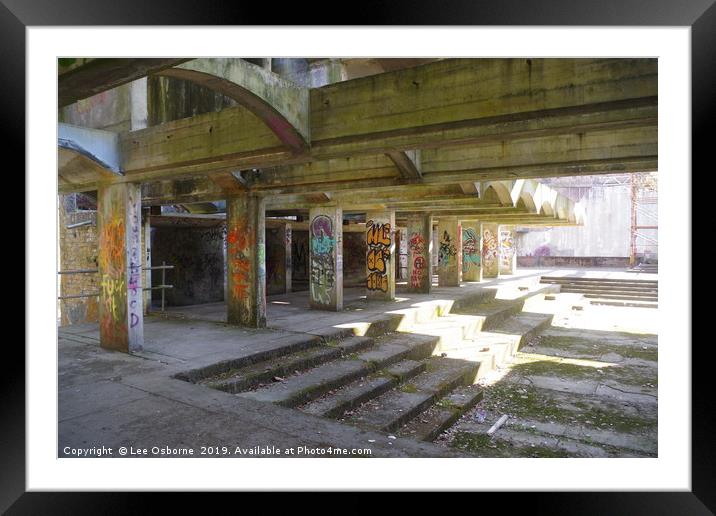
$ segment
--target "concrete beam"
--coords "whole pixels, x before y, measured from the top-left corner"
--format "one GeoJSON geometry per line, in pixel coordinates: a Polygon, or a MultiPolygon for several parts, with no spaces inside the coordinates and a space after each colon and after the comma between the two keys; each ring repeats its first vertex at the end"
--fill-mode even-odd
{"type": "Polygon", "coordinates": [[[163,69],[155,74],[194,82],[236,100],[241,105],[249,110],[268,126],[284,145],[296,152],[304,152],[310,145],[310,103],[309,90],[284,79],[266,69],[242,59],[234,58],[204,58],[192,60],[172,68],[163,69]]]}
{"type": "Polygon", "coordinates": [[[141,130],[123,136],[124,167],[130,175],[152,174],[206,171],[222,167],[259,168],[299,161],[324,160],[364,154],[375,155],[394,151],[541,136],[577,133],[597,129],[608,131],[631,126],[657,126],[657,61],[653,59],[450,59],[412,68],[334,84],[310,91],[311,152],[300,159],[286,152],[284,143],[258,119],[238,107],[141,130]]]}
{"type": "Polygon", "coordinates": [[[411,150],[409,151],[402,151],[388,152],[387,155],[395,165],[403,179],[414,181],[419,181],[422,177],[420,158],[420,150],[411,150]]]}
{"type": "Polygon", "coordinates": [[[176,65],[188,60],[187,58],[113,58],[91,59],[76,58],[72,59],[63,58],[58,70],[58,95],[59,107],[63,107],[78,101],[135,80],[162,69],[176,65]]]}

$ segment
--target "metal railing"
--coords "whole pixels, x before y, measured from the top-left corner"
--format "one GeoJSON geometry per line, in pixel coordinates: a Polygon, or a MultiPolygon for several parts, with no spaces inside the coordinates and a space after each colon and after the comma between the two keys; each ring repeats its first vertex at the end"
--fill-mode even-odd
{"type": "MultiPolygon", "coordinates": [[[[162,272],[161,284],[157,286],[151,286],[151,273],[149,276],[150,286],[142,289],[144,291],[161,290],[161,311],[165,312],[165,290],[167,289],[174,288],[174,285],[166,285],[166,270],[176,268],[172,265],[166,265],[166,262],[162,262],[162,266],[142,267],[143,271],[161,270],[162,272]]],[[[98,273],[99,269],[78,269],[76,270],[57,271],[59,275],[72,274],[85,274],[98,273]]],[[[92,293],[85,293],[73,295],[57,296],[59,300],[91,297],[95,297],[100,295],[99,291],[92,293]]]]}

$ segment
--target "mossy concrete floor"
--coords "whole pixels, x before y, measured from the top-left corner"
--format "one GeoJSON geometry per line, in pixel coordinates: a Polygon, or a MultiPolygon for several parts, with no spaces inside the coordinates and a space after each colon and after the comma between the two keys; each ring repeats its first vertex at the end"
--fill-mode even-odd
{"type": "Polygon", "coordinates": [[[436,440],[441,445],[485,457],[657,457],[657,311],[649,308],[614,307],[591,305],[570,294],[558,294],[556,301],[542,301],[529,307],[530,311],[555,314],[553,325],[522,348],[511,363],[485,380],[484,400],[436,440]],[[507,422],[491,436],[486,432],[503,415],[508,415],[507,422]],[[578,303],[582,310],[572,309],[578,303]]]}

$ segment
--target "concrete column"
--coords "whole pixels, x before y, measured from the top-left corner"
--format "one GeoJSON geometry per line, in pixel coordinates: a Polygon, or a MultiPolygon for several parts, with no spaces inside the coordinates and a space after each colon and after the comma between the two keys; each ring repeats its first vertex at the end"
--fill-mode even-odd
{"type": "Polygon", "coordinates": [[[498,224],[494,223],[482,223],[482,272],[483,278],[497,278],[499,270],[499,245],[498,224]]]}
{"type": "Polygon", "coordinates": [[[481,224],[477,221],[462,221],[462,265],[463,281],[479,282],[482,278],[481,253],[482,253],[481,242],[481,224]]]}
{"type": "Polygon", "coordinates": [[[438,224],[438,286],[460,286],[461,253],[461,227],[460,223],[456,217],[440,217],[438,224]]]}
{"type": "Polygon", "coordinates": [[[143,314],[142,267],[144,260],[144,254],[141,243],[141,193],[139,184],[131,183],[122,183],[100,186],[98,190],[98,228],[99,232],[98,253],[98,262],[100,285],[99,305],[100,343],[104,348],[127,352],[141,350],[143,343],[143,314]]]}
{"type": "Polygon", "coordinates": [[[272,227],[266,229],[267,291],[268,295],[287,293],[291,292],[292,273],[291,242],[292,229],[290,223],[282,221],[278,223],[272,223],[272,227]]]}
{"type": "Polygon", "coordinates": [[[516,267],[516,253],[514,245],[514,226],[501,225],[499,228],[499,274],[514,274],[516,267]]]}
{"type": "Polygon", "coordinates": [[[432,232],[433,218],[431,214],[424,215],[421,214],[409,216],[407,224],[408,256],[408,291],[418,293],[429,293],[431,288],[432,278],[432,232]]]}
{"type": "Polygon", "coordinates": [[[397,264],[397,256],[393,231],[395,227],[395,211],[378,211],[366,213],[366,243],[367,300],[393,300],[395,296],[395,268],[397,264]]]}
{"type": "MultiPolygon", "coordinates": [[[[151,255],[151,229],[150,220],[151,214],[149,208],[142,208],[143,222],[143,233],[142,233],[144,245],[144,266],[146,269],[143,276],[143,284],[146,289],[152,286],[151,255]]],[[[150,314],[152,292],[151,290],[146,290],[143,292],[144,314],[150,314]]]]}
{"type": "Polygon", "coordinates": [[[250,327],[266,327],[266,280],[265,251],[265,220],[264,199],[256,195],[244,194],[239,196],[228,198],[226,202],[227,216],[227,258],[226,262],[227,274],[227,322],[231,324],[250,327]]]}
{"type": "Polygon", "coordinates": [[[341,311],[343,303],[343,262],[342,209],[338,207],[318,207],[310,209],[309,236],[309,259],[310,275],[309,279],[310,295],[310,306],[315,309],[335,311],[341,311]]]}

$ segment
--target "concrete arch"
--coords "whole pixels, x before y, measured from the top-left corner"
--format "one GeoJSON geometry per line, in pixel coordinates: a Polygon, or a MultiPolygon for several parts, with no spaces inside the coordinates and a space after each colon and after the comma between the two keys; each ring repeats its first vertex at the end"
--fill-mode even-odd
{"type": "Polygon", "coordinates": [[[506,206],[515,206],[516,203],[511,194],[511,190],[506,183],[510,181],[492,181],[484,184],[483,197],[487,196],[487,193],[491,188],[498,200],[502,204],[506,206]]]}
{"type": "Polygon", "coordinates": [[[550,216],[554,217],[554,211],[552,206],[550,202],[546,201],[544,202],[543,202],[540,208],[539,214],[541,215],[550,216]]]}
{"type": "Polygon", "coordinates": [[[295,85],[285,80],[265,69],[241,59],[231,58],[208,58],[192,60],[175,67],[159,71],[155,75],[170,77],[190,81],[221,93],[233,99],[250,111],[266,124],[286,146],[297,152],[304,152],[310,145],[310,101],[309,90],[295,85]]]}

